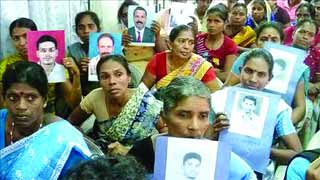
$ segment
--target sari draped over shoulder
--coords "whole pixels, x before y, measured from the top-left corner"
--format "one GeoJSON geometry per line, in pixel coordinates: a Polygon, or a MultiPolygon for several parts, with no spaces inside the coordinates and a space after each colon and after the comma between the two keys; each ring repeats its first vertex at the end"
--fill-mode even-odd
{"type": "Polygon", "coordinates": [[[169,73],[164,77],[157,82],[156,84],[156,88],[158,89],[162,87],[166,87],[174,78],[181,76],[193,76],[195,79],[200,80],[201,80],[212,65],[207,61],[200,56],[196,54],[192,54],[190,60],[180,67],[169,73]]]}
{"type": "Polygon", "coordinates": [[[83,160],[87,160],[92,155],[85,142],[81,133],[68,122],[63,120],[49,124],[33,134],[18,141],[0,150],[0,179],[57,179],[63,177],[72,166],[79,163],[83,160]]]}
{"type": "Polygon", "coordinates": [[[131,145],[138,141],[143,139],[159,132],[155,129],[155,125],[159,118],[161,107],[162,109],[162,102],[156,99],[145,85],[141,83],[136,90],[122,110],[118,116],[102,122],[96,122],[98,127],[98,136],[96,141],[99,145],[104,146],[112,142],[117,141],[126,145],[131,145]]]}
{"type": "Polygon", "coordinates": [[[235,35],[232,39],[238,46],[247,47],[249,47],[255,42],[256,38],[256,34],[254,30],[249,26],[244,26],[240,32],[235,35]]]}

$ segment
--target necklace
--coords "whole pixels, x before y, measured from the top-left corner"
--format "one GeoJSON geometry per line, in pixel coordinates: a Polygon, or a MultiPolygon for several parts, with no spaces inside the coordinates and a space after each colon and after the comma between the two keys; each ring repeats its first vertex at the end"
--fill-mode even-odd
{"type": "MultiPolygon", "coordinates": [[[[10,145],[14,143],[13,140],[14,133],[13,135],[15,124],[13,120],[11,124],[11,129],[9,133],[10,135],[10,145]]],[[[42,127],[42,123],[41,123],[38,130],[42,127]]]]}

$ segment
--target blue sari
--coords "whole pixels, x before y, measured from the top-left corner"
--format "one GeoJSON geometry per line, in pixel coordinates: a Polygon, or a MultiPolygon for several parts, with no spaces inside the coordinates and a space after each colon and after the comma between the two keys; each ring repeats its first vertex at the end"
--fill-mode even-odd
{"type": "MultiPolygon", "coordinates": [[[[0,150],[0,162],[1,166],[0,171],[0,179],[57,179],[63,177],[72,166],[90,158],[91,154],[83,138],[81,133],[65,120],[62,120],[48,125],[42,128],[33,134],[18,141],[0,150]]],[[[1,136],[0,142],[4,143],[4,138],[1,136]]],[[[0,114],[2,114],[4,110],[0,110],[0,114]]],[[[4,130],[0,129],[1,133],[4,130]]],[[[0,122],[2,122],[3,118],[0,122]]]]}

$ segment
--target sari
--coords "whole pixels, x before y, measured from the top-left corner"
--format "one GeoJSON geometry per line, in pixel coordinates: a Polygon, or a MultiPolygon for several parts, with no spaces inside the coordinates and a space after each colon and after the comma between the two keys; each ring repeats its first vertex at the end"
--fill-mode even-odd
{"type": "Polygon", "coordinates": [[[155,126],[159,118],[161,107],[162,109],[162,102],[156,99],[145,85],[141,83],[136,90],[117,117],[112,117],[109,119],[101,122],[95,121],[94,130],[97,134],[96,141],[100,146],[104,147],[109,144],[117,141],[125,145],[131,145],[138,141],[150,136],[158,133],[155,126]]]}
{"type": "Polygon", "coordinates": [[[90,158],[91,154],[85,142],[81,133],[65,120],[61,120],[50,124],[42,128],[33,134],[18,141],[0,150],[0,162],[1,166],[0,171],[0,179],[55,179],[62,178],[71,167],[81,162],[90,158]]]}
{"type": "Polygon", "coordinates": [[[254,30],[249,26],[244,26],[241,31],[236,34],[232,39],[238,46],[245,47],[249,47],[255,42],[256,38],[256,34],[254,30]]]}
{"type": "Polygon", "coordinates": [[[194,54],[193,53],[190,59],[190,60],[180,67],[171,72],[165,76],[156,83],[156,88],[158,89],[162,87],[166,87],[173,79],[179,76],[192,76],[196,79],[198,80],[202,80],[202,79],[207,72],[212,66],[208,61],[204,60],[201,56],[194,54]]]}

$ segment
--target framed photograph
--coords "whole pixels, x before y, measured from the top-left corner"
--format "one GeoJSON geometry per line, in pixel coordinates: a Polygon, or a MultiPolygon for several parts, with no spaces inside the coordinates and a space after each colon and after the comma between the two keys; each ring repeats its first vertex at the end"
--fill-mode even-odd
{"type": "Polygon", "coordinates": [[[172,29],[177,26],[183,24],[188,25],[188,24],[193,22],[193,20],[191,16],[193,16],[193,14],[189,12],[194,12],[194,7],[191,5],[193,4],[177,2],[172,2],[170,8],[169,20],[167,25],[166,30],[167,34],[169,35],[172,29]]]}
{"type": "Polygon", "coordinates": [[[91,81],[98,81],[98,79],[96,71],[96,67],[101,57],[109,55],[117,54],[120,55],[122,54],[122,50],[121,43],[122,39],[121,34],[113,33],[104,33],[98,32],[100,33],[90,33],[89,36],[89,57],[88,76],[88,80],[91,81]]]}
{"type": "Polygon", "coordinates": [[[213,141],[202,139],[176,138],[174,137],[161,136],[156,139],[155,163],[154,170],[154,179],[157,180],[186,179],[204,179],[223,180],[228,179],[229,168],[230,162],[230,157],[231,151],[230,146],[221,142],[213,141]]]}
{"type": "Polygon", "coordinates": [[[295,90],[298,82],[299,82],[301,76],[304,72],[306,66],[305,66],[303,62],[306,56],[306,52],[300,49],[295,48],[268,42],[267,44],[266,42],[264,48],[268,50],[272,55],[274,60],[273,77],[266,87],[269,90],[277,93],[281,95],[285,101],[289,104],[291,104],[294,97],[295,90]]]}
{"type": "Polygon", "coordinates": [[[28,49],[28,57],[29,61],[37,63],[41,65],[44,69],[47,75],[49,83],[55,83],[62,82],[66,81],[66,73],[65,69],[63,65],[63,59],[65,56],[65,47],[64,30],[57,30],[55,31],[30,31],[27,33],[28,49]]]}
{"type": "Polygon", "coordinates": [[[131,45],[136,46],[155,46],[155,35],[151,28],[152,21],[155,19],[155,10],[154,6],[140,6],[132,5],[134,6],[129,6],[128,11],[128,36],[129,34],[132,40],[133,41],[129,44],[131,45]]]}
{"type": "Polygon", "coordinates": [[[250,165],[252,169],[258,172],[265,173],[269,161],[269,157],[273,138],[273,135],[276,123],[277,114],[278,106],[281,97],[280,95],[247,89],[236,87],[228,88],[226,105],[225,107],[225,111],[230,119],[230,128],[219,133],[219,141],[229,143],[232,147],[232,151],[236,153],[250,165]]]}

